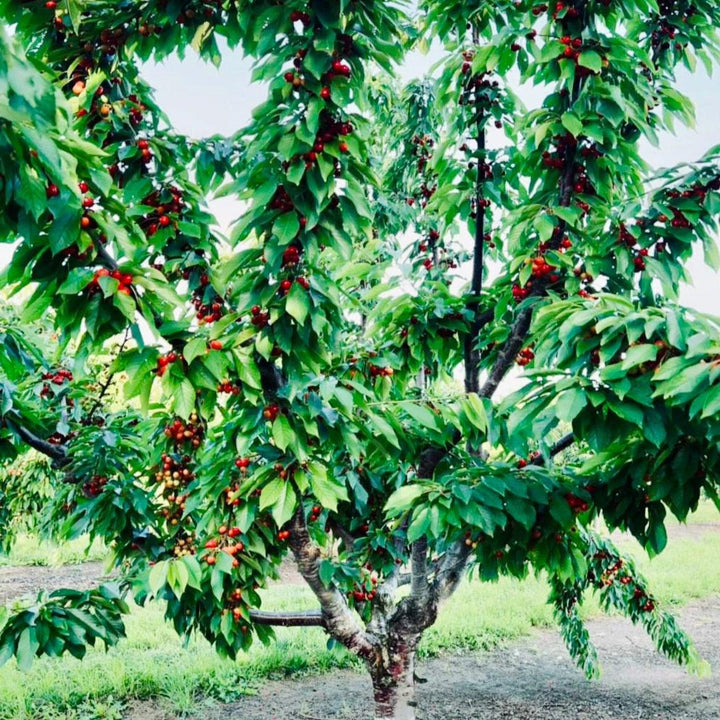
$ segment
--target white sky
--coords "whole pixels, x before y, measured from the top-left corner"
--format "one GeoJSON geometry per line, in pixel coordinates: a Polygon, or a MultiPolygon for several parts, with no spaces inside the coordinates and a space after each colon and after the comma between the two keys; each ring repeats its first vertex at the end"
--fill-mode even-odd
{"type": "MultiPolygon", "coordinates": [[[[267,95],[266,85],[250,83],[251,61],[237,53],[226,53],[221,67],[217,68],[192,56],[183,61],[173,58],[159,64],[148,64],[143,71],[144,76],[156,90],[157,100],[178,130],[195,137],[204,137],[219,133],[229,136],[249,122],[252,109],[264,101],[267,95]]],[[[680,73],[680,87],[695,103],[697,115],[696,127],[690,130],[679,125],[676,136],[663,134],[658,149],[644,142],[642,155],[653,167],[660,168],[698,159],[712,146],[720,143],[720,95],[716,78],[709,78],[700,68],[695,76],[685,72],[680,73]]],[[[704,312],[720,315],[718,307],[720,276],[705,266],[700,252],[688,265],[694,285],[681,288],[681,302],[704,312]]],[[[405,80],[422,75],[442,56],[441,52],[435,50],[426,56],[412,53],[401,71],[405,80]]],[[[240,212],[237,201],[225,199],[212,205],[222,227],[226,227],[240,212]]],[[[527,107],[539,106],[544,96],[542,89],[529,85],[517,90],[527,107]]]]}
{"type": "MultiPolygon", "coordinates": [[[[158,103],[165,110],[176,129],[193,137],[205,137],[215,134],[230,135],[248,123],[252,109],[266,98],[266,86],[250,83],[250,62],[239,54],[226,52],[222,66],[218,69],[190,54],[184,61],[172,57],[161,64],[148,63],[142,73],[155,89],[158,103]]],[[[716,79],[708,78],[701,70],[695,76],[682,72],[680,86],[696,104],[697,122],[695,129],[678,128],[676,135],[662,135],[659,149],[644,143],[643,156],[654,167],[664,167],[697,159],[713,145],[720,143],[720,95],[716,79]]],[[[706,267],[699,252],[688,266],[695,286],[684,286],[681,291],[681,302],[704,312],[719,314],[718,306],[720,275],[706,267]]],[[[434,51],[426,56],[411,54],[402,70],[405,80],[425,73],[441,56],[441,52],[434,51]]],[[[239,202],[227,198],[211,204],[223,230],[240,214],[239,202]]],[[[538,106],[543,98],[542,89],[528,86],[517,90],[527,107],[538,106]]],[[[0,267],[10,258],[10,247],[0,245],[0,267]]]]}

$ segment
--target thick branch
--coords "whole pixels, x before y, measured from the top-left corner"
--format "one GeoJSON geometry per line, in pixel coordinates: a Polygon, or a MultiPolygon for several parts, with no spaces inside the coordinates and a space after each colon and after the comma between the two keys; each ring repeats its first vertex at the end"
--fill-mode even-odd
{"type": "Polygon", "coordinates": [[[427,538],[423,537],[414,542],[411,547],[411,595],[419,605],[424,605],[428,602],[430,594],[430,589],[428,581],[428,545],[427,538]]]}
{"type": "Polygon", "coordinates": [[[258,611],[252,610],[250,614],[251,621],[256,624],[263,625],[289,627],[309,627],[314,626],[325,627],[325,623],[321,611],[316,610],[292,612],[287,613],[258,611]]]}
{"type": "Polygon", "coordinates": [[[71,461],[68,455],[67,447],[63,445],[55,445],[39,437],[23,426],[13,424],[13,428],[20,438],[34,449],[52,459],[54,467],[58,469],[69,465],[71,461]]]}
{"type": "Polygon", "coordinates": [[[463,540],[455,543],[441,559],[432,587],[432,591],[435,601],[439,603],[448,598],[455,592],[464,575],[464,571],[473,549],[463,540]]]}
{"type": "Polygon", "coordinates": [[[353,550],[356,538],[331,515],[326,522],[328,528],[333,534],[333,535],[341,540],[346,550],[350,552],[353,550]]]}
{"type": "Polygon", "coordinates": [[[501,351],[493,367],[487,380],[479,392],[480,396],[489,398],[494,394],[504,377],[515,361],[517,355],[524,343],[532,321],[532,308],[524,308],[517,316],[509,337],[501,351]]]}
{"type": "Polygon", "coordinates": [[[321,604],[321,615],[324,627],[331,636],[340,642],[352,652],[371,662],[375,660],[377,654],[373,638],[360,627],[343,594],[334,586],[326,587],[319,576],[320,558],[320,549],[314,544],[309,535],[305,520],[302,504],[300,504],[290,523],[290,545],[299,571],[321,604]]]}

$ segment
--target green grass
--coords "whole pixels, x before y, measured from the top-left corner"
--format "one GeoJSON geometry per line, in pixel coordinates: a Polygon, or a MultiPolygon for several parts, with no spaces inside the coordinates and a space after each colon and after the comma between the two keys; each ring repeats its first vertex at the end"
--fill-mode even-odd
{"type": "Polygon", "coordinates": [[[34,536],[21,533],[16,539],[13,546],[8,554],[0,554],[0,566],[58,566],[93,561],[104,561],[108,555],[108,551],[101,541],[90,543],[87,537],[83,537],[60,544],[40,540],[34,536]]]}
{"type": "MultiPolygon", "coordinates": [[[[208,700],[227,701],[255,690],[265,678],[323,672],[342,667],[358,667],[357,661],[343,651],[327,650],[325,636],[319,628],[278,630],[278,642],[269,647],[258,645],[236,662],[220,659],[205,640],[193,639],[186,648],[163,618],[161,606],[153,605],[134,609],[128,620],[128,639],[106,653],[92,648],[83,662],[70,658],[39,660],[28,674],[19,673],[12,662],[0,670],[0,720],[120,720],[124,704],[132,699],[155,699],[177,715],[203,717],[202,708],[208,700]]],[[[552,624],[551,610],[545,603],[548,588],[542,579],[531,578],[521,581],[504,578],[494,584],[465,583],[441,611],[437,623],[425,635],[419,653],[424,656],[463,649],[490,649],[552,624]]],[[[709,533],[698,540],[687,538],[672,540],[667,550],[657,558],[648,560],[633,541],[621,540],[622,549],[633,554],[660,602],[677,605],[720,592],[720,534],[709,533]]],[[[264,608],[273,610],[310,608],[315,603],[308,589],[273,587],[264,592],[264,608]]],[[[30,541],[15,550],[11,558],[30,560],[37,557],[30,541]]],[[[73,548],[56,548],[59,557],[79,559],[80,545],[73,548]]],[[[717,522],[717,514],[704,511],[690,522],[717,522]]],[[[588,617],[599,613],[598,604],[590,597],[583,610],[588,617]]]]}

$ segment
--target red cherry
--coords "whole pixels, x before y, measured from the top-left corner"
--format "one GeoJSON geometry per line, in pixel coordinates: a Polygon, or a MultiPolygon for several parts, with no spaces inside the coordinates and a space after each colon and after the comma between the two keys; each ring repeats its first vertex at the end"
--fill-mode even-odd
{"type": "Polygon", "coordinates": [[[57,197],[60,193],[58,186],[51,182],[46,189],[46,194],[47,198],[57,197]]]}
{"type": "Polygon", "coordinates": [[[326,87],[323,87],[320,92],[320,97],[325,100],[329,100],[331,97],[331,93],[330,88],[326,87]]]}
{"type": "Polygon", "coordinates": [[[209,344],[210,349],[216,350],[220,350],[224,347],[223,346],[222,342],[218,340],[211,340],[209,344]]]}
{"type": "Polygon", "coordinates": [[[82,194],[87,193],[89,190],[89,185],[85,182],[83,181],[79,183],[79,189],[82,194]]]}
{"type": "Polygon", "coordinates": [[[169,216],[165,215],[161,215],[158,221],[160,226],[163,227],[167,227],[171,224],[171,220],[169,216]]]}
{"type": "Polygon", "coordinates": [[[84,198],[82,202],[82,206],[85,208],[92,208],[95,203],[93,198],[88,196],[84,198]]]}
{"type": "Polygon", "coordinates": [[[349,151],[349,146],[344,142],[343,142],[339,144],[338,148],[341,153],[348,153],[349,151]]]}

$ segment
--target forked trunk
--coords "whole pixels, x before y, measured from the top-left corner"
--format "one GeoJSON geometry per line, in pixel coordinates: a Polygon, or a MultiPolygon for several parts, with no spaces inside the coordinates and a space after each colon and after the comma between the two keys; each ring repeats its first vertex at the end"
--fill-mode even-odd
{"type": "Polygon", "coordinates": [[[381,665],[371,669],[375,707],[375,720],[415,720],[416,703],[415,698],[414,667],[415,650],[404,644],[398,644],[389,652],[386,662],[381,665]]]}

